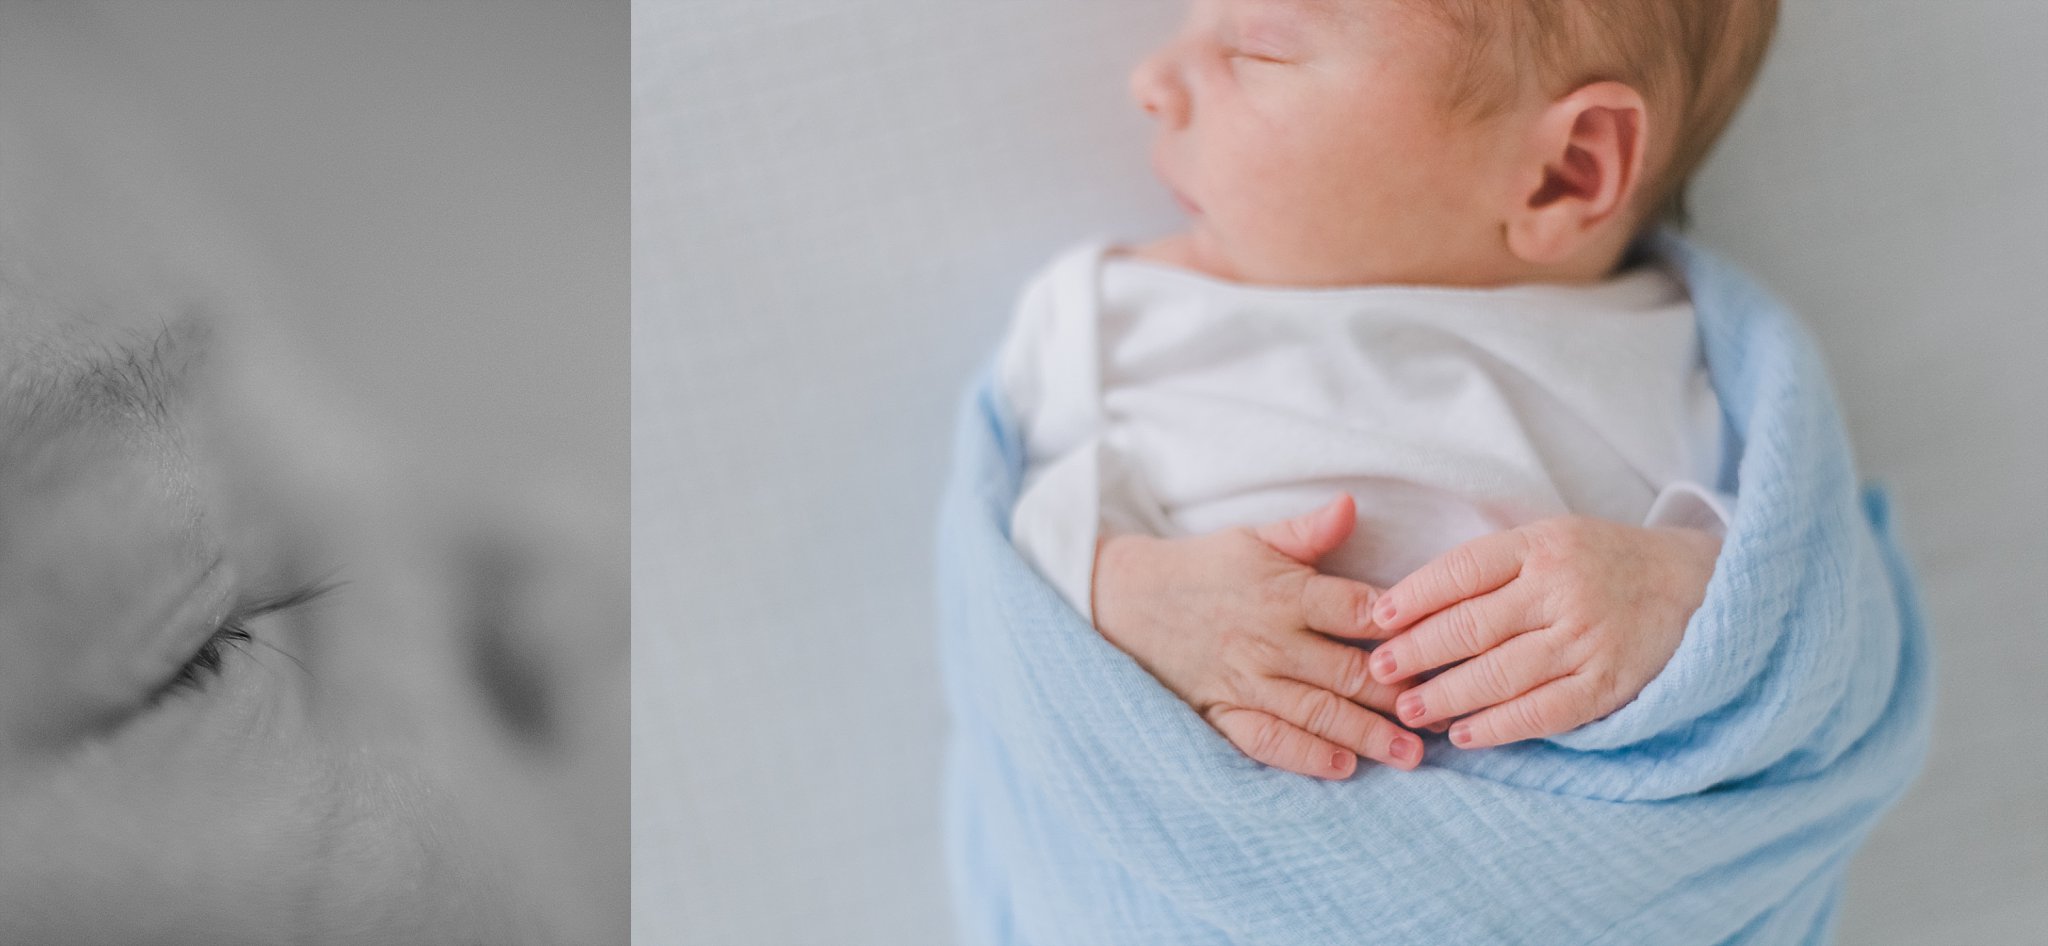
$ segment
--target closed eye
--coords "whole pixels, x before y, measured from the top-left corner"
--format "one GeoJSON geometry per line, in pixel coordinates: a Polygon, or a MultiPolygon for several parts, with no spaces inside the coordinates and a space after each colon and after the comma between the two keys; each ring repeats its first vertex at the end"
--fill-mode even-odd
{"type": "Polygon", "coordinates": [[[159,699],[172,692],[180,690],[198,691],[222,672],[227,648],[241,649],[254,639],[247,628],[233,616],[225,620],[168,682],[164,684],[152,699],[159,699]]]}
{"type": "Polygon", "coordinates": [[[1291,65],[1291,61],[1266,54],[1242,49],[1228,49],[1224,53],[1233,66],[1243,63],[1252,63],[1266,65],[1291,65]]]}
{"type": "Polygon", "coordinates": [[[248,627],[248,623],[264,616],[286,611],[313,602],[331,592],[338,585],[324,581],[311,584],[280,594],[239,601],[217,628],[176,673],[150,696],[151,705],[179,690],[200,692],[211,682],[221,676],[226,666],[228,650],[245,650],[250,643],[259,643],[248,627]]]}

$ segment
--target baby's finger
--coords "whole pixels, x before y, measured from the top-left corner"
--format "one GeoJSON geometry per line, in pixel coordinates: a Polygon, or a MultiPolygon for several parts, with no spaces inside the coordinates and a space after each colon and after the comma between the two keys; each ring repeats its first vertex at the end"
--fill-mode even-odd
{"type": "Polygon", "coordinates": [[[1402,724],[1413,729],[1476,712],[1521,695],[1567,672],[1551,643],[1540,632],[1519,635],[1412,688],[1397,698],[1398,717],[1402,724]]]}
{"type": "Polygon", "coordinates": [[[1273,678],[1263,682],[1253,696],[1255,707],[1374,761],[1405,770],[1414,768],[1421,761],[1422,749],[1420,739],[1387,719],[1331,692],[1293,680],[1273,678]]]}
{"type": "Polygon", "coordinates": [[[1551,681],[1519,697],[1458,721],[1451,726],[1450,737],[1452,744],[1463,749],[1483,748],[1561,733],[1589,721],[1584,715],[1585,698],[1577,677],[1566,676],[1551,681]]]}
{"type": "Polygon", "coordinates": [[[1262,711],[1238,707],[1218,706],[1207,712],[1209,722],[1234,745],[1252,759],[1266,765],[1312,777],[1337,780],[1348,778],[1356,769],[1356,756],[1350,751],[1262,711]]]}
{"type": "Polygon", "coordinates": [[[1355,502],[1349,494],[1340,494],[1329,502],[1308,514],[1255,527],[1252,533],[1272,548],[1302,564],[1311,565],[1346,541],[1356,525],[1355,502]]]}
{"type": "Polygon", "coordinates": [[[1270,668],[1271,672],[1342,696],[1369,709],[1389,714],[1395,712],[1397,699],[1405,688],[1397,685],[1384,684],[1372,678],[1367,668],[1370,654],[1358,648],[1304,634],[1298,642],[1290,642],[1274,649],[1274,656],[1281,664],[1270,668]]]}
{"type": "Polygon", "coordinates": [[[1405,632],[1375,648],[1370,667],[1375,678],[1386,683],[1398,682],[1428,670],[1476,656],[1538,626],[1538,594],[1533,588],[1511,585],[1479,597],[1462,601],[1428,617],[1405,632]]]}
{"type": "Polygon", "coordinates": [[[1300,605],[1303,620],[1307,627],[1320,633],[1340,637],[1371,640],[1384,639],[1388,633],[1379,629],[1372,618],[1372,609],[1380,594],[1379,590],[1365,583],[1319,573],[1309,577],[1302,587],[1300,605]]]}
{"type": "Polygon", "coordinates": [[[1518,576],[1528,546],[1525,538],[1517,529],[1480,537],[1450,550],[1395,584],[1380,596],[1374,612],[1375,623],[1388,631],[1399,630],[1414,621],[1463,600],[1491,592],[1518,576]]]}

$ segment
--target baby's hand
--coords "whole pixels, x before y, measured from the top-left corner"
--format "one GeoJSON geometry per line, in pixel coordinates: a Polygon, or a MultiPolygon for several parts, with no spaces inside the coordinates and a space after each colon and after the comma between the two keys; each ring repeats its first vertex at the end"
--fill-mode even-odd
{"type": "Polygon", "coordinates": [[[1487,747],[1562,733],[1605,716],[1632,701],[1674,655],[1691,615],[1701,604],[1721,545],[1716,537],[1690,529],[1640,528],[1582,516],[1547,520],[1467,542],[1407,577],[1381,596],[1373,617],[1387,634],[1410,628],[1373,651],[1374,678],[1390,685],[1457,661],[1462,663],[1409,690],[1398,699],[1398,718],[1410,727],[1440,728],[1442,722],[1464,716],[1449,728],[1453,744],[1462,748],[1487,747]]]}
{"type": "Polygon", "coordinates": [[[1341,779],[1353,773],[1358,755],[1403,769],[1412,769],[1421,759],[1421,740],[1370,709],[1389,714],[1402,688],[1374,682],[1367,667],[1368,653],[1324,636],[1372,639],[1382,636],[1369,617],[1377,592],[1368,585],[1318,573],[1313,563],[1343,542],[1356,522],[1352,500],[1346,495],[1312,514],[1255,529],[1239,528],[1179,540],[1130,535],[1107,538],[1098,545],[1092,604],[1098,629],[1250,757],[1265,764],[1313,777],[1341,779]]]}

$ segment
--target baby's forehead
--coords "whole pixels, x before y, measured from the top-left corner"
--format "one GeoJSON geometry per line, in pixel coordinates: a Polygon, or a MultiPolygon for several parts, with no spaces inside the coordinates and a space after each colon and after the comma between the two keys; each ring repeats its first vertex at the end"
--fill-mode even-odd
{"type": "Polygon", "coordinates": [[[1412,53],[1421,52],[1416,45],[1455,47],[1465,46],[1486,32],[1477,19],[1454,12],[1455,0],[1196,0],[1197,8],[1208,5],[1239,25],[1254,24],[1287,33],[1297,32],[1319,37],[1333,37],[1355,41],[1365,48],[1385,52],[1390,43],[1412,53]]]}
{"type": "Polygon", "coordinates": [[[1239,13],[1266,16],[1300,22],[1303,26],[1318,27],[1332,27],[1341,25],[1384,0],[1217,0],[1222,7],[1239,13]]]}

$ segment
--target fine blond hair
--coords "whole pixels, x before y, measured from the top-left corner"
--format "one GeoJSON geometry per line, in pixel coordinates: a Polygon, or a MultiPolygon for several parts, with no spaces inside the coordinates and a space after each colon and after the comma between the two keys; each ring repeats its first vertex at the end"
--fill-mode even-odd
{"type": "Polygon", "coordinates": [[[1508,107],[1536,81],[1551,99],[1593,82],[1613,80],[1639,90],[1666,132],[1651,131],[1668,156],[1659,164],[1655,149],[1636,200],[1641,223],[1663,218],[1682,222],[1684,186],[1709,153],[1744,99],[1759,70],[1776,27],[1779,0],[1407,0],[1434,14],[1458,36],[1461,54],[1447,92],[1455,111],[1482,116],[1508,107]]]}

